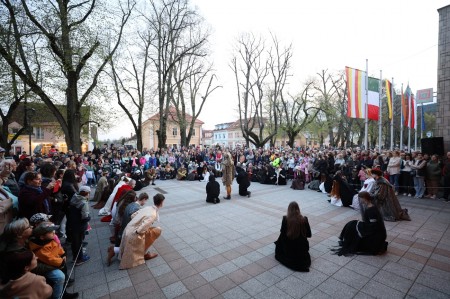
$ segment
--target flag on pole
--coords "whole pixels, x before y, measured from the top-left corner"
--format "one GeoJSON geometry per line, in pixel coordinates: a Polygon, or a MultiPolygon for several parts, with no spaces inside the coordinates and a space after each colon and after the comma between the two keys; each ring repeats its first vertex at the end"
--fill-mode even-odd
{"type": "Polygon", "coordinates": [[[364,106],[367,100],[368,106],[368,119],[377,120],[379,119],[379,86],[380,82],[379,79],[368,77],[368,97],[366,97],[366,72],[356,69],[346,67],[347,89],[348,105],[347,116],[351,118],[366,118],[366,111],[364,106]]]}
{"type": "Polygon", "coordinates": [[[379,96],[380,84],[380,80],[375,78],[369,77],[368,80],[368,119],[379,121],[379,96]]]}
{"type": "Polygon", "coordinates": [[[388,80],[385,81],[386,91],[387,103],[389,115],[389,119],[392,119],[392,95],[391,93],[392,89],[392,85],[390,81],[388,80]]]}
{"type": "Polygon", "coordinates": [[[402,91],[402,103],[403,119],[404,127],[409,127],[409,115],[410,111],[409,106],[409,101],[411,92],[408,85],[406,89],[404,95],[402,91]]]}
{"type": "Polygon", "coordinates": [[[346,67],[347,91],[348,103],[347,116],[351,118],[365,118],[365,112],[364,101],[366,85],[365,72],[359,70],[346,67]]]}

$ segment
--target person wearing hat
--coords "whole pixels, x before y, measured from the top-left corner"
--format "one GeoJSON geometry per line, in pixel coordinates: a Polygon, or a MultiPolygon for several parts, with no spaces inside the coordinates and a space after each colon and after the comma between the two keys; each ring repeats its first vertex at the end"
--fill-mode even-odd
{"type": "Polygon", "coordinates": [[[88,255],[84,254],[82,249],[81,249],[90,218],[89,212],[88,201],[90,194],[91,188],[88,186],[81,186],[79,189],[79,193],[74,194],[70,200],[69,206],[67,214],[67,226],[71,228],[70,233],[72,256],[74,262],[76,266],[78,266],[88,261],[89,261],[90,257],[88,255]]]}
{"type": "Polygon", "coordinates": [[[371,174],[375,181],[375,183],[370,193],[371,198],[376,206],[380,211],[385,221],[410,220],[407,209],[402,209],[398,200],[395,194],[395,190],[393,186],[383,177],[383,172],[378,169],[372,169],[371,174]]]}
{"type": "Polygon", "coordinates": [[[59,227],[50,222],[46,221],[41,223],[36,227],[33,230],[32,236],[29,241],[29,247],[38,258],[38,264],[43,263],[40,268],[42,272],[45,267],[47,270],[45,275],[53,284],[53,291],[52,298],[60,298],[63,294],[62,298],[78,298],[78,293],[69,294],[69,293],[63,292],[65,282],[68,281],[66,261],[66,254],[63,248],[54,240],[55,232],[59,227]]]}

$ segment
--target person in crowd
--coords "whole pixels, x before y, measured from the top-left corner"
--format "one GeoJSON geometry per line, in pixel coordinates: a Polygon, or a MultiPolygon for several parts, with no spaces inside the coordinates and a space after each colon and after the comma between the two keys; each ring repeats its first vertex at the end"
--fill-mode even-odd
{"type": "Polygon", "coordinates": [[[46,276],[47,279],[52,280],[53,284],[53,291],[52,298],[77,298],[79,293],[73,293],[71,294],[64,291],[64,285],[68,280],[66,260],[66,255],[64,249],[54,239],[55,231],[59,228],[50,222],[42,222],[40,225],[33,229],[33,234],[29,241],[29,247],[37,257],[39,262],[43,264],[42,267],[47,267],[46,276]],[[48,277],[52,274],[51,278],[48,277]]]}
{"type": "MultiPolygon", "coordinates": [[[[372,176],[372,170],[370,169],[365,169],[367,178],[365,181],[363,186],[359,192],[368,192],[370,193],[375,183],[375,179],[372,176]]],[[[360,210],[361,206],[361,204],[359,198],[359,194],[355,194],[353,197],[352,204],[350,207],[356,210],[360,210]]]]}
{"type": "Polygon", "coordinates": [[[251,196],[251,192],[247,190],[250,185],[250,183],[247,172],[245,170],[245,164],[237,163],[236,172],[237,170],[237,175],[236,180],[239,186],[239,195],[243,196],[247,196],[248,198],[251,196]]]}
{"type": "Polygon", "coordinates": [[[108,180],[107,178],[109,174],[107,171],[102,171],[102,175],[100,179],[98,181],[93,199],[93,201],[98,203],[101,200],[103,193],[107,187],[108,185],[108,180]]]}
{"type": "Polygon", "coordinates": [[[294,201],[289,204],[287,211],[287,215],[283,217],[279,236],[275,244],[275,258],[283,265],[295,271],[308,272],[311,264],[311,260],[309,252],[309,245],[308,238],[312,237],[310,226],[307,217],[302,215],[298,204],[294,201]]]}
{"type": "Polygon", "coordinates": [[[119,268],[122,269],[129,269],[142,264],[147,260],[155,258],[158,254],[154,253],[147,253],[150,247],[161,234],[161,227],[154,227],[154,222],[159,220],[159,211],[163,206],[165,197],[160,192],[153,197],[153,206],[140,209],[126,226],[122,236],[120,247],[119,257],[121,261],[119,268]]]}
{"type": "Polygon", "coordinates": [[[0,186],[0,235],[2,234],[6,225],[12,221],[13,217],[13,201],[9,194],[5,191],[1,185],[0,186]]]}
{"type": "Polygon", "coordinates": [[[226,189],[227,196],[223,198],[229,200],[231,199],[231,186],[234,179],[235,173],[235,169],[234,162],[230,153],[226,152],[223,156],[222,169],[222,182],[226,189]]]}
{"type": "Polygon", "coordinates": [[[437,195],[440,179],[441,179],[442,171],[441,165],[438,159],[438,155],[432,155],[430,161],[427,163],[426,168],[426,173],[425,177],[426,179],[427,193],[428,193],[427,197],[433,199],[435,199],[437,195]]]}
{"type": "MultiPolygon", "coordinates": [[[[334,196],[337,200],[335,201],[334,205],[348,207],[352,204],[353,198],[356,192],[347,182],[343,174],[340,170],[336,172],[333,178],[333,182],[332,189],[330,193],[332,197],[334,196]]],[[[333,197],[329,201],[333,204],[333,197]]]]}
{"type": "Polygon", "coordinates": [[[26,158],[20,162],[19,166],[17,169],[17,173],[16,177],[19,177],[18,184],[20,190],[25,184],[25,175],[29,172],[34,172],[35,170],[35,165],[33,161],[29,158],[26,158]]]}
{"type": "Polygon", "coordinates": [[[50,203],[48,199],[52,193],[55,182],[50,182],[45,188],[41,188],[42,180],[41,174],[37,172],[26,172],[24,180],[25,184],[21,189],[19,193],[18,201],[19,205],[19,217],[25,217],[28,219],[33,215],[37,213],[41,213],[50,214],[51,208],[50,203]]]}
{"type": "MultiPolygon", "coordinates": [[[[346,256],[352,254],[369,254],[374,255],[387,251],[387,244],[386,239],[387,235],[382,215],[378,209],[373,203],[369,192],[364,191],[357,194],[365,207],[365,209],[361,211],[362,215],[362,220],[352,220],[345,225],[339,237],[340,241],[339,242],[340,248],[334,250],[338,256],[344,255],[346,256]]],[[[372,172],[377,171],[382,171],[374,169],[372,172]]]]}
{"type": "Polygon", "coordinates": [[[413,175],[413,179],[415,192],[415,198],[423,198],[426,189],[425,188],[425,181],[426,169],[427,161],[423,158],[423,154],[418,152],[415,160],[414,163],[410,166],[415,175],[413,175]]]}
{"type": "Polygon", "coordinates": [[[51,286],[46,282],[45,277],[30,272],[37,267],[37,258],[33,252],[29,250],[25,250],[20,252],[14,252],[7,254],[5,259],[6,261],[5,266],[8,270],[5,276],[1,278],[0,293],[0,298],[17,298],[40,299],[48,299],[52,294],[53,290],[51,286]]]}
{"type": "Polygon", "coordinates": [[[90,217],[88,203],[89,198],[91,190],[90,186],[81,186],[79,189],[79,193],[74,194],[70,200],[69,204],[67,222],[67,226],[71,228],[70,233],[72,255],[72,259],[76,266],[78,266],[90,260],[89,256],[83,252],[82,248],[82,244],[88,227],[88,222],[90,221],[90,217]]]}
{"type": "Polygon", "coordinates": [[[372,169],[372,176],[375,181],[375,183],[370,193],[370,195],[375,205],[379,210],[385,221],[411,220],[407,209],[402,209],[399,202],[394,189],[392,185],[383,177],[381,170],[376,169],[372,169]]]}
{"type": "Polygon", "coordinates": [[[123,185],[128,184],[129,180],[126,176],[123,176],[120,181],[116,184],[113,190],[109,196],[103,208],[102,207],[98,213],[99,216],[111,215],[111,211],[113,207],[115,197],[116,197],[118,191],[123,185]]]}
{"type": "Polygon", "coordinates": [[[177,177],[176,175],[177,180],[185,180],[187,176],[187,169],[186,169],[184,164],[181,164],[181,165],[177,172],[177,177]]]}
{"type": "Polygon", "coordinates": [[[301,170],[300,166],[296,166],[294,169],[294,178],[291,185],[291,188],[295,190],[304,190],[306,182],[306,177],[305,173],[301,170]]]}
{"type": "Polygon", "coordinates": [[[450,152],[447,152],[446,157],[446,158],[443,163],[443,169],[442,173],[443,173],[444,184],[444,188],[443,199],[445,202],[449,202],[450,186],[450,152]]]}
{"type": "Polygon", "coordinates": [[[209,177],[209,181],[206,185],[206,192],[207,196],[206,198],[206,202],[215,204],[220,203],[219,194],[220,196],[220,184],[215,180],[215,176],[214,175],[210,175],[209,177]]]}
{"type": "Polygon", "coordinates": [[[155,182],[156,176],[156,171],[154,167],[153,166],[151,167],[145,171],[145,177],[144,179],[147,184],[155,185],[154,180],[155,182]]]}
{"type": "Polygon", "coordinates": [[[392,157],[389,158],[389,161],[387,167],[387,171],[389,174],[389,179],[390,183],[394,186],[395,190],[395,195],[398,195],[399,189],[399,178],[400,174],[401,162],[400,152],[399,151],[395,151],[392,153],[392,157]]]}
{"type": "Polygon", "coordinates": [[[0,178],[3,182],[2,186],[8,189],[8,191],[14,195],[16,197],[18,197],[19,191],[19,186],[14,173],[16,170],[17,166],[16,162],[12,159],[6,159],[1,162],[0,163],[0,178]]]}
{"type": "Polygon", "coordinates": [[[414,173],[411,167],[413,163],[413,162],[409,153],[403,154],[401,154],[402,162],[400,173],[400,183],[402,190],[404,196],[408,196],[411,197],[414,192],[413,176],[415,176],[415,170],[414,173]]]}

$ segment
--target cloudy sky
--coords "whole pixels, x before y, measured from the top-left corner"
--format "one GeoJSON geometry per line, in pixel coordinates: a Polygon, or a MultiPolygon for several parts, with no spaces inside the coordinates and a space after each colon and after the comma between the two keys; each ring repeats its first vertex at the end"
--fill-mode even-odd
{"type": "MultiPolygon", "coordinates": [[[[401,83],[405,84],[409,83],[413,91],[432,87],[436,91],[437,73],[438,29],[439,16],[437,9],[450,4],[443,0],[386,0],[370,1],[346,0],[342,1],[328,0],[301,1],[297,0],[191,0],[212,30],[210,42],[218,83],[224,87],[212,93],[199,118],[205,122],[204,129],[211,129],[218,123],[234,121],[238,118],[234,75],[228,65],[232,56],[233,44],[240,33],[247,32],[268,36],[271,32],[276,35],[281,43],[286,45],[292,43],[294,51],[291,72],[293,76],[290,80],[290,92],[295,93],[306,79],[325,69],[331,72],[343,70],[345,66],[363,69],[368,58],[369,75],[379,77],[381,69],[385,78],[394,78],[395,87],[400,89],[401,83]]],[[[113,129],[111,133],[101,133],[99,138],[117,138],[121,136],[130,136],[132,129],[131,125],[113,129]]]]}

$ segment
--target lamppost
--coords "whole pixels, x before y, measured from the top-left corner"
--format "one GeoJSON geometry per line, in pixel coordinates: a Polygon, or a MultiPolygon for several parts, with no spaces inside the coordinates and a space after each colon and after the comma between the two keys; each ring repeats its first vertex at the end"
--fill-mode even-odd
{"type": "Polygon", "coordinates": [[[35,115],[36,110],[33,108],[25,108],[25,115],[26,123],[25,125],[28,131],[29,135],[29,153],[30,157],[32,155],[31,138],[33,132],[32,128],[34,127],[30,126],[32,117],[35,115]]]}

